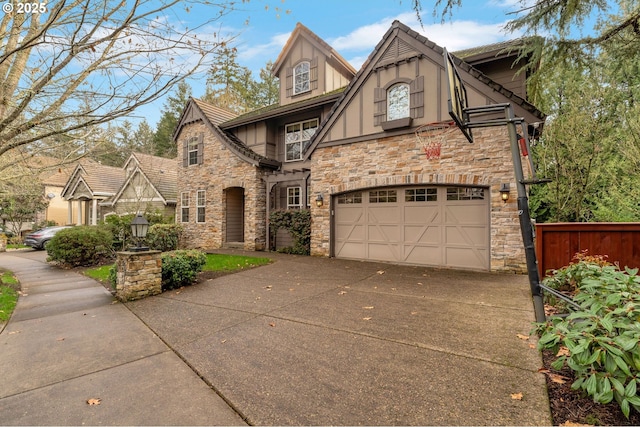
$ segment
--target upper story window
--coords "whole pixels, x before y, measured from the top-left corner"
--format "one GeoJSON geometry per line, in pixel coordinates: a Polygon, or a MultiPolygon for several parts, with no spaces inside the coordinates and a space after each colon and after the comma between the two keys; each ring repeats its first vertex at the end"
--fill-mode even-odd
{"type": "Polygon", "coordinates": [[[410,93],[409,84],[404,83],[400,83],[389,88],[387,92],[387,121],[410,117],[410,93]]]}
{"type": "Polygon", "coordinates": [[[302,154],[309,144],[312,137],[318,129],[318,119],[307,120],[307,121],[290,124],[285,126],[285,161],[294,161],[302,159],[302,154]]]}
{"type": "Polygon", "coordinates": [[[203,161],[203,139],[204,135],[200,134],[199,136],[195,136],[183,141],[183,167],[201,164],[203,161]]]}
{"type": "Polygon", "coordinates": [[[293,74],[294,81],[293,92],[294,95],[309,91],[310,89],[310,64],[308,61],[304,61],[295,66],[293,74]]]}

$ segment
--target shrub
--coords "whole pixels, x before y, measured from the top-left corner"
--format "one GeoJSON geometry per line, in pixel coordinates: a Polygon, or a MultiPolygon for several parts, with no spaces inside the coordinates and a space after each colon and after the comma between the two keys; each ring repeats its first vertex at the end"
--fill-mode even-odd
{"type": "MultiPolygon", "coordinates": [[[[131,230],[131,223],[136,214],[127,214],[119,215],[115,214],[105,217],[104,225],[109,228],[114,237],[113,246],[115,250],[125,250],[134,243],[131,230]]],[[[145,211],[143,214],[151,226],[157,224],[170,223],[173,219],[163,216],[160,212],[154,211],[145,211]]]]}
{"type": "Polygon", "coordinates": [[[163,252],[175,250],[178,248],[179,239],[183,229],[181,225],[177,224],[155,224],[150,226],[146,238],[146,242],[150,249],[163,251],[163,252]]]}
{"type": "Polygon", "coordinates": [[[206,254],[197,250],[178,250],[169,252],[162,253],[162,289],[167,290],[189,285],[193,283],[197,277],[197,273],[201,271],[206,262],[206,254]]]}
{"type": "Polygon", "coordinates": [[[566,317],[552,317],[546,323],[536,324],[539,335],[538,349],[552,349],[557,358],[552,365],[554,369],[561,369],[565,364],[574,371],[576,379],[571,388],[581,390],[599,403],[605,404],[615,400],[628,419],[632,407],[640,412],[640,397],[638,393],[638,382],[640,378],[640,282],[637,268],[621,270],[607,263],[584,259],[556,273],[559,282],[568,280],[576,286],[574,300],[580,307],[566,317]]]}
{"type": "Polygon", "coordinates": [[[74,267],[96,265],[106,258],[113,256],[111,246],[113,238],[111,233],[106,227],[92,226],[78,226],[59,231],[47,244],[48,261],[54,261],[66,266],[74,267]]]}
{"type": "Polygon", "coordinates": [[[270,230],[275,234],[279,228],[284,228],[289,231],[293,239],[294,243],[293,247],[284,248],[282,251],[287,253],[305,255],[310,255],[311,215],[310,210],[306,209],[294,210],[279,210],[273,211],[270,215],[270,230]]]}

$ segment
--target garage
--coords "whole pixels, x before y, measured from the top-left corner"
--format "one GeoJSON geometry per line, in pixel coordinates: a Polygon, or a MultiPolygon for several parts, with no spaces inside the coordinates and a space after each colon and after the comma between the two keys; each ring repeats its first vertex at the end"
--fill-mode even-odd
{"type": "Polygon", "coordinates": [[[490,270],[490,240],[489,217],[490,211],[488,189],[481,187],[445,186],[414,186],[410,187],[377,188],[338,194],[333,197],[333,256],[340,258],[392,262],[397,263],[483,270],[490,270]]]}

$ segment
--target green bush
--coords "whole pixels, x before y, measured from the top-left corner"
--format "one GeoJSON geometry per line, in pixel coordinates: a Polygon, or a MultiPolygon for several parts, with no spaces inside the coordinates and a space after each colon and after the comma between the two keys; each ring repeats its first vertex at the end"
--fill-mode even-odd
{"type": "MultiPolygon", "coordinates": [[[[119,215],[115,214],[105,217],[104,225],[110,230],[114,237],[113,246],[115,250],[127,250],[127,248],[133,245],[137,245],[137,242],[134,242],[131,230],[131,223],[136,214],[127,214],[119,215]]],[[[161,212],[153,211],[145,211],[143,214],[149,223],[151,227],[156,224],[168,224],[172,222],[172,218],[164,217],[161,212]]]]}
{"type": "Polygon", "coordinates": [[[178,250],[169,252],[162,253],[162,289],[165,290],[177,288],[190,285],[195,281],[198,272],[202,271],[203,266],[206,264],[206,254],[197,250],[178,250]]]}
{"type": "Polygon", "coordinates": [[[616,400],[624,415],[628,418],[632,407],[640,412],[640,398],[638,384],[640,377],[640,282],[637,269],[626,269],[622,271],[609,263],[590,260],[582,260],[555,273],[558,283],[569,280],[576,286],[574,301],[581,307],[565,317],[552,317],[546,323],[536,324],[539,336],[538,349],[551,349],[557,356],[551,367],[559,370],[566,365],[575,372],[576,381],[571,385],[573,389],[583,391],[599,403],[606,404],[616,400]]]}
{"type": "Polygon", "coordinates": [[[46,248],[48,255],[47,261],[53,261],[69,267],[86,266],[97,265],[105,259],[113,256],[113,252],[111,248],[113,237],[111,233],[107,228],[98,226],[77,226],[59,231],[48,243],[46,248]]]}
{"type": "Polygon", "coordinates": [[[165,252],[178,249],[179,240],[183,229],[180,224],[155,224],[150,226],[146,238],[146,242],[150,249],[155,250],[159,250],[165,252]]]}
{"type": "Polygon", "coordinates": [[[296,209],[294,210],[279,210],[273,211],[270,215],[270,231],[275,234],[279,228],[284,228],[289,231],[293,239],[294,243],[293,247],[283,248],[282,252],[294,254],[306,255],[310,255],[311,225],[311,214],[309,209],[296,209]]]}

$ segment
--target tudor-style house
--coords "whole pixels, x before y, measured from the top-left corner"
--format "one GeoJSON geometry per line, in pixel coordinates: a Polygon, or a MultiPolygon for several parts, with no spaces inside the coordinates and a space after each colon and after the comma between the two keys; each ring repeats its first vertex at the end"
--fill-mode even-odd
{"type": "MultiPolygon", "coordinates": [[[[503,202],[499,189],[515,185],[508,133],[505,125],[474,129],[474,141],[471,145],[458,129],[448,133],[437,158],[425,157],[424,144],[416,135],[416,130],[427,123],[450,122],[447,103],[448,94],[442,49],[396,20],[357,73],[332,47],[298,23],[275,63],[272,71],[281,81],[279,105],[267,107],[237,117],[193,98],[187,103],[173,137],[179,152],[177,221],[184,225],[189,246],[207,249],[235,245],[250,250],[269,249],[269,213],[275,209],[310,209],[312,218],[311,255],[491,271],[526,269],[515,198],[503,202]]],[[[517,116],[540,129],[545,116],[526,100],[525,77],[511,68],[516,56],[500,44],[458,53],[455,60],[471,106],[511,103],[517,116]]]]}
{"type": "Polygon", "coordinates": [[[103,165],[89,159],[81,160],[71,174],[61,194],[68,204],[68,215],[67,224],[82,225],[95,225],[109,215],[152,211],[159,212],[170,218],[175,217],[177,171],[176,160],[139,153],[132,153],[121,168],[103,165]]]}

